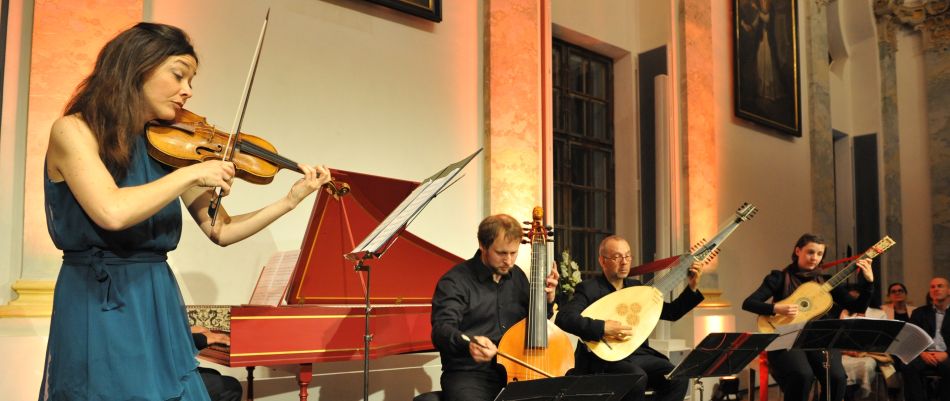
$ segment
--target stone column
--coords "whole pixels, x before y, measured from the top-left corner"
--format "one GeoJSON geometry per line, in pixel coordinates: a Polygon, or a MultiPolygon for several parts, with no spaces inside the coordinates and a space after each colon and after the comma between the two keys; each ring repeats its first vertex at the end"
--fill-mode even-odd
{"type": "MultiPolygon", "coordinates": [[[[896,63],[895,59],[896,45],[896,31],[899,27],[898,23],[890,12],[886,0],[876,0],[874,6],[877,22],[881,92],[881,132],[883,151],[882,167],[884,174],[884,192],[883,190],[885,232],[899,244],[903,242],[901,187],[900,140],[898,124],[896,63]]],[[[885,256],[888,264],[886,283],[903,282],[903,248],[898,246],[890,249],[885,256]]]]}
{"type": "Polygon", "coordinates": [[[924,69],[926,86],[927,122],[930,150],[933,226],[933,263],[935,276],[950,277],[950,199],[950,0],[928,2],[926,7],[928,14],[922,24],[914,28],[922,31],[924,50],[924,69]]]}
{"type": "MultiPolygon", "coordinates": [[[[910,5],[901,0],[876,0],[874,6],[878,19],[879,35],[884,35],[883,43],[890,39],[890,54],[894,55],[894,29],[907,28],[921,33],[924,53],[924,70],[926,86],[926,104],[931,186],[932,218],[932,243],[934,276],[950,276],[950,247],[945,246],[950,242],[950,106],[950,30],[950,0],[923,0],[910,5]]],[[[889,128],[896,131],[896,107],[892,107],[893,121],[884,120],[885,130],[889,128]],[[888,127],[890,121],[894,126],[888,127]]],[[[886,75],[882,74],[882,85],[889,84],[892,91],[895,86],[893,82],[886,82],[886,75]]],[[[896,95],[884,92],[885,100],[889,95],[892,100],[891,105],[895,104],[896,95]]],[[[884,67],[885,52],[882,51],[882,72],[884,67]]],[[[900,208],[899,198],[895,207],[900,208]]],[[[894,64],[892,56],[889,64],[894,64]]],[[[885,112],[889,111],[885,102],[885,112]]],[[[899,224],[899,214],[895,217],[899,224]]]]}
{"type": "MultiPolygon", "coordinates": [[[[486,130],[487,186],[489,190],[487,202],[490,214],[507,213],[519,220],[529,220],[532,207],[541,205],[544,189],[553,181],[547,179],[544,155],[550,153],[550,91],[551,57],[550,0],[490,0],[486,4],[488,14],[486,33],[486,130]]],[[[549,216],[545,221],[553,221],[549,216]]]]}
{"type": "MultiPolygon", "coordinates": [[[[688,195],[686,199],[689,244],[674,244],[685,249],[704,238],[708,238],[717,231],[719,222],[718,214],[719,178],[715,125],[715,104],[713,69],[709,60],[713,60],[711,3],[707,0],[685,0],[682,12],[685,48],[683,56],[684,62],[685,89],[682,95],[685,105],[683,116],[686,126],[684,133],[684,152],[686,167],[685,187],[688,195]]],[[[703,276],[701,286],[704,290],[718,288],[718,276],[715,272],[715,261],[703,276]]]]}
{"type": "Polygon", "coordinates": [[[96,1],[92,0],[49,0],[33,2],[32,27],[31,38],[26,133],[12,132],[8,135],[24,135],[26,147],[24,165],[4,174],[23,173],[22,266],[12,267],[20,270],[20,277],[11,287],[19,296],[7,305],[0,305],[0,316],[48,316],[51,310],[53,282],[61,264],[62,252],[55,248],[47,230],[43,189],[45,158],[51,124],[62,114],[65,104],[81,80],[90,72],[101,47],[119,32],[143,19],[143,0],[96,1]]]}
{"type": "Polygon", "coordinates": [[[805,8],[805,35],[799,35],[798,42],[804,45],[800,60],[808,62],[807,75],[803,81],[807,83],[809,88],[806,107],[808,111],[807,133],[810,145],[812,186],[813,232],[822,234],[827,242],[826,255],[836,255],[835,242],[834,152],[830,112],[830,87],[828,57],[827,6],[814,1],[806,1],[797,3],[805,8]]]}

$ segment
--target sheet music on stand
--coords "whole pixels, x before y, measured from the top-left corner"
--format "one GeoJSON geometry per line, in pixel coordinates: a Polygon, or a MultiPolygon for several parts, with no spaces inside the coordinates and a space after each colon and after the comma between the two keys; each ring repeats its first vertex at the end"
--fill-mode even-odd
{"type": "Polygon", "coordinates": [[[805,349],[813,349],[821,347],[856,350],[870,352],[881,352],[895,355],[905,363],[909,363],[934,342],[925,331],[916,325],[897,320],[877,319],[861,317],[857,317],[842,320],[834,319],[819,320],[776,327],[776,333],[780,335],[767,349],[767,351],[796,348],[805,349]],[[809,338],[800,339],[803,331],[811,333],[809,338]],[[823,331],[829,334],[822,337],[823,331]],[[844,329],[838,329],[843,325],[844,329]]]}
{"type": "Polygon", "coordinates": [[[779,334],[753,333],[710,333],[667,376],[668,378],[681,377],[692,378],[728,376],[739,372],[761,353],[779,334]]]}
{"type": "Polygon", "coordinates": [[[358,245],[349,253],[343,256],[350,260],[363,259],[367,257],[379,257],[385,252],[395,235],[410,223],[428,203],[450,185],[458,174],[482,149],[481,148],[474,153],[460,161],[449,165],[425,180],[399,205],[358,245]]]}
{"type": "Polygon", "coordinates": [[[364,324],[363,375],[363,400],[368,400],[369,390],[369,359],[370,343],[373,336],[370,332],[370,316],[372,309],[370,298],[371,268],[363,263],[367,260],[381,257],[394,242],[398,235],[421,211],[432,199],[451,185],[458,174],[472,159],[482,151],[481,147],[472,154],[458,162],[449,165],[425,180],[413,191],[358,245],[350,252],[342,256],[348,260],[356,261],[355,269],[365,273],[364,301],[365,305],[364,324]]]}

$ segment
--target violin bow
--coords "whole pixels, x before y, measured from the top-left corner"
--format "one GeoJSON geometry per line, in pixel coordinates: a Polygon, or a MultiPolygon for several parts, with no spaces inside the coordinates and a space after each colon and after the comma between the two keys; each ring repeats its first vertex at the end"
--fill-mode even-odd
{"type": "MultiPolygon", "coordinates": [[[[240,131],[254,79],[268,23],[270,8],[268,8],[263,22],[260,34],[252,60],[249,72],[247,76],[242,95],[240,99],[234,121],[230,132],[226,149],[222,158],[223,161],[228,161],[232,159],[234,150],[234,144],[236,136],[240,131]]],[[[208,213],[211,218],[211,227],[215,225],[217,215],[217,211],[221,201],[221,189],[219,186],[216,190],[215,198],[210,202],[208,213]]]]}

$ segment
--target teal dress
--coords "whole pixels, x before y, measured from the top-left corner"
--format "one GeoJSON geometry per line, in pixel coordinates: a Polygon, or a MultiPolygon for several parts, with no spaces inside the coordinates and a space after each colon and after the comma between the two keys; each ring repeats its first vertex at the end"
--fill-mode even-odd
{"type": "MultiPolygon", "coordinates": [[[[149,400],[210,400],[197,370],[196,349],[190,333],[178,284],[166,261],[166,253],[175,249],[180,238],[182,217],[179,201],[175,199],[147,220],[121,231],[107,231],[97,226],[82,209],[65,182],[54,183],[45,178],[46,212],[49,232],[56,246],[63,251],[63,262],[57,281],[40,400],[149,400]]],[[[148,156],[144,138],[139,136],[134,146],[128,176],[117,184],[121,187],[137,186],[160,179],[170,171],[148,156]]]]}

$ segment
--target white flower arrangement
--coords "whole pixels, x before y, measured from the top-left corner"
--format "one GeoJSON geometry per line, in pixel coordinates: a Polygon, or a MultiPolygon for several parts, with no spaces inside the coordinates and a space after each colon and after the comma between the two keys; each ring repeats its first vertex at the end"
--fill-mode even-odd
{"type": "Polygon", "coordinates": [[[567,298],[569,299],[573,297],[575,286],[581,282],[581,270],[577,263],[572,260],[568,250],[562,251],[562,259],[559,265],[559,272],[560,276],[559,281],[559,288],[562,293],[567,294],[567,298]]]}

